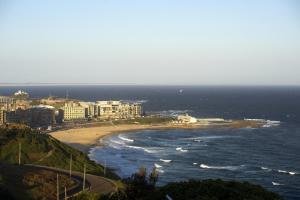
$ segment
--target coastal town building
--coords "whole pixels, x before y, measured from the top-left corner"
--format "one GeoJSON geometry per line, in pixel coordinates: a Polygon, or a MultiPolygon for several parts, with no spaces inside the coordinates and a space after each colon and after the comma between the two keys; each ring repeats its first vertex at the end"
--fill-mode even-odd
{"type": "Polygon", "coordinates": [[[8,96],[0,96],[0,110],[5,110],[7,111],[16,110],[16,99],[8,96]]]}
{"type": "Polygon", "coordinates": [[[94,119],[104,120],[119,119],[130,119],[137,118],[142,116],[142,106],[140,103],[116,100],[107,100],[92,102],[86,102],[73,99],[61,98],[50,96],[48,98],[36,99],[29,99],[29,94],[20,90],[15,93],[11,96],[0,96],[1,123],[22,123],[32,126],[49,125],[53,125],[61,123],[65,120],[67,121],[71,120],[94,119]]]}
{"type": "Polygon", "coordinates": [[[42,107],[33,107],[29,109],[21,110],[23,109],[18,109],[14,111],[12,111],[6,112],[6,122],[9,123],[18,123],[25,124],[31,127],[45,127],[52,126],[56,124],[55,116],[55,112],[52,108],[42,107]]]}
{"type": "Polygon", "coordinates": [[[115,101],[98,101],[96,102],[98,118],[103,119],[121,119],[132,118],[141,117],[142,113],[142,105],[138,103],[132,103],[119,101],[113,100],[115,101]]]}
{"type": "Polygon", "coordinates": [[[49,96],[48,98],[43,98],[39,100],[39,103],[46,105],[50,105],[56,107],[54,108],[58,108],[64,106],[65,103],[68,102],[66,99],[62,98],[58,98],[53,96],[49,96]]]}
{"type": "Polygon", "coordinates": [[[6,122],[6,111],[2,110],[0,110],[0,125],[7,123],[6,122]]]}
{"type": "Polygon", "coordinates": [[[17,99],[28,99],[29,98],[29,94],[27,92],[20,90],[18,90],[18,91],[14,93],[14,97],[17,99]]]}
{"type": "Polygon", "coordinates": [[[24,109],[22,110],[28,109],[32,107],[31,104],[31,102],[26,100],[16,100],[16,104],[15,109],[24,109]]]}
{"type": "Polygon", "coordinates": [[[84,119],[86,118],[86,110],[82,105],[81,107],[80,103],[74,102],[67,102],[69,103],[65,103],[65,104],[61,109],[63,110],[64,114],[64,120],[84,119]]]}
{"type": "Polygon", "coordinates": [[[97,117],[98,113],[97,107],[95,103],[93,102],[79,102],[80,105],[85,108],[85,118],[93,118],[97,117]]]}
{"type": "Polygon", "coordinates": [[[0,104],[12,104],[16,103],[16,99],[8,96],[0,96],[0,104]]]}

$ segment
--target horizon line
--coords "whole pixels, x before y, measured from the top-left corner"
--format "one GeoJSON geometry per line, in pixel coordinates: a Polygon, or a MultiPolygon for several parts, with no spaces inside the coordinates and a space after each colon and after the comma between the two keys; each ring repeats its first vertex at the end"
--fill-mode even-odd
{"type": "Polygon", "coordinates": [[[189,86],[205,86],[226,87],[300,87],[300,85],[284,84],[279,85],[263,84],[177,84],[166,83],[164,84],[151,84],[131,83],[71,83],[73,82],[67,83],[57,83],[29,82],[20,83],[16,82],[9,83],[5,82],[0,83],[0,87],[19,86],[70,86],[180,86],[184,87],[189,86]]]}

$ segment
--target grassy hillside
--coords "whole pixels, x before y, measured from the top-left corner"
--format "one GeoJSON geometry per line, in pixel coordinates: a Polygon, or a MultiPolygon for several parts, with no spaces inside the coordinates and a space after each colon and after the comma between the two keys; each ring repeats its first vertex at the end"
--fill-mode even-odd
{"type": "MultiPolygon", "coordinates": [[[[45,134],[41,134],[37,131],[33,131],[29,128],[24,126],[12,126],[10,127],[0,127],[0,162],[13,164],[18,162],[18,154],[19,144],[21,144],[22,150],[21,152],[22,158],[21,160],[22,164],[30,164],[43,165],[65,169],[69,169],[70,157],[71,153],[73,160],[72,169],[76,171],[82,171],[85,163],[87,168],[87,173],[99,175],[103,175],[103,166],[99,165],[92,161],[83,153],[73,148],[62,143],[50,136],[45,134]]],[[[107,177],[112,178],[119,178],[109,170],[106,170],[107,177]]]]}

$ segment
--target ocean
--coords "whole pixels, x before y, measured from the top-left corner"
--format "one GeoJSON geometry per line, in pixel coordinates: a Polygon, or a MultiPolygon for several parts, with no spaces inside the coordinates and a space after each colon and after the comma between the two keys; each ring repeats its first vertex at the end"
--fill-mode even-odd
{"type": "Polygon", "coordinates": [[[32,97],[42,97],[50,95],[63,97],[68,93],[69,97],[89,101],[111,99],[134,100],[143,102],[145,111],[149,113],[176,114],[187,113],[196,117],[219,117],[227,119],[262,119],[269,120],[269,125],[261,128],[242,128],[238,129],[224,128],[212,128],[188,130],[175,129],[171,130],[145,130],[136,132],[115,134],[102,139],[106,146],[92,148],[89,153],[90,158],[106,165],[114,170],[122,177],[129,176],[142,166],[146,167],[149,172],[155,165],[159,172],[159,184],[163,185],[169,182],[193,179],[201,179],[218,178],[230,180],[246,181],[261,185],[270,190],[278,193],[288,200],[300,199],[300,87],[245,87],[185,86],[40,86],[14,87],[0,87],[0,95],[9,95],[19,89],[29,92],[32,97]]]}

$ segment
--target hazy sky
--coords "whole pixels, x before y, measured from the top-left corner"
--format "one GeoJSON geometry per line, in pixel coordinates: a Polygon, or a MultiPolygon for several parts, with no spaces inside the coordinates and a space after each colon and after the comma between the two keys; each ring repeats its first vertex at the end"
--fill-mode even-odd
{"type": "Polygon", "coordinates": [[[91,83],[120,84],[190,84],[220,85],[224,84],[235,85],[300,85],[300,3],[296,0],[180,0],[84,0],[80,1],[72,0],[25,0],[0,0],[0,83],[12,82],[91,83]]]}

